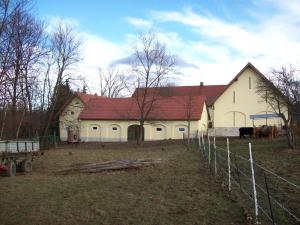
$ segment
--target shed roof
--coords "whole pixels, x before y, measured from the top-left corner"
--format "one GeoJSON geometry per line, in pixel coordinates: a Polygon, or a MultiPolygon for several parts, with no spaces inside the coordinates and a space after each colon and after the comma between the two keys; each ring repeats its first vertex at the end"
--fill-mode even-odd
{"type": "MultiPolygon", "coordinates": [[[[140,120],[140,112],[137,100],[136,98],[96,98],[90,100],[86,105],[80,115],[78,119],[87,120],[140,120]]],[[[189,99],[185,96],[175,96],[171,97],[160,97],[154,101],[153,107],[148,116],[147,120],[151,121],[152,120],[156,121],[163,120],[200,120],[202,112],[205,102],[205,98],[201,96],[193,96],[189,99]]]]}
{"type": "Polygon", "coordinates": [[[79,97],[81,101],[85,104],[90,100],[92,99],[103,98],[108,98],[104,96],[101,96],[90,94],[79,92],[75,92],[75,96],[79,97]]]}
{"type": "Polygon", "coordinates": [[[81,100],[84,105],[86,105],[89,100],[97,98],[105,98],[107,97],[95,95],[83,93],[81,92],[75,92],[74,95],[71,96],[60,109],[57,113],[58,115],[62,113],[66,108],[66,107],[70,105],[70,104],[73,100],[73,99],[77,97],[81,100]]]}
{"type": "MultiPolygon", "coordinates": [[[[173,96],[202,96],[206,99],[206,103],[207,105],[211,105],[220,94],[226,89],[227,85],[202,85],[204,86],[198,85],[200,86],[172,86],[166,87],[148,88],[148,94],[146,95],[156,95],[168,97],[173,96]]],[[[144,88],[137,88],[133,94],[132,96],[135,97],[141,95],[142,95],[145,90],[144,88]]]]}

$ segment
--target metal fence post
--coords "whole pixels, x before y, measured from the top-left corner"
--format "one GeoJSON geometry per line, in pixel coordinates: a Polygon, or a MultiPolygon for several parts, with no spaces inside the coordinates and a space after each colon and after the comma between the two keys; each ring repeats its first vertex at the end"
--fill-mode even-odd
{"type": "Polygon", "coordinates": [[[238,165],[236,158],[236,154],[233,154],[234,158],[235,168],[236,166],[236,172],[238,177],[238,181],[240,188],[241,189],[242,189],[242,185],[240,177],[240,173],[238,165]]]}
{"type": "Polygon", "coordinates": [[[200,132],[199,130],[198,133],[198,139],[199,149],[200,151],[202,146],[201,145],[200,132]]]}
{"type": "Polygon", "coordinates": [[[214,135],[214,168],[215,178],[217,175],[217,152],[216,143],[216,139],[214,135]]]}
{"type": "Polygon", "coordinates": [[[273,225],[274,225],[276,224],[274,218],[272,206],[270,193],[269,190],[267,179],[265,172],[263,172],[264,176],[264,180],[265,182],[266,188],[268,199],[269,206],[270,210],[270,215],[272,222],[273,225]]]}
{"type": "Polygon", "coordinates": [[[207,136],[208,140],[208,156],[209,166],[211,169],[211,147],[209,135],[207,136]]]}
{"type": "Polygon", "coordinates": [[[229,142],[229,138],[227,138],[227,157],[228,161],[227,159],[228,163],[228,190],[231,191],[231,175],[230,160],[230,155],[229,142]]]}
{"type": "Polygon", "coordinates": [[[252,177],[253,191],[253,195],[255,210],[255,218],[257,224],[258,222],[258,206],[257,197],[256,186],[254,170],[253,163],[252,150],[251,143],[249,143],[249,150],[250,164],[252,177]]]}
{"type": "Polygon", "coordinates": [[[203,131],[202,134],[202,138],[203,150],[205,154],[205,149],[206,151],[205,147],[205,144],[203,135],[203,131]]]}
{"type": "Polygon", "coordinates": [[[53,134],[54,138],[53,136],[54,146],[55,150],[57,147],[56,136],[56,132],[55,130],[53,134]]]}

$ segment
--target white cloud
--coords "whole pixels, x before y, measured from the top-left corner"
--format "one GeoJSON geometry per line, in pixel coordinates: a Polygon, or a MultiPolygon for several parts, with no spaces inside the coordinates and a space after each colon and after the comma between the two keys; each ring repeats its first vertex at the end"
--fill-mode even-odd
{"type": "Polygon", "coordinates": [[[132,17],[128,17],[126,18],[129,23],[130,24],[138,28],[142,28],[147,29],[151,28],[152,24],[150,21],[144,19],[132,17]]]}
{"type": "MultiPolygon", "coordinates": [[[[257,17],[258,22],[247,24],[237,21],[233,23],[219,19],[207,14],[197,13],[190,9],[185,9],[181,11],[160,11],[152,12],[152,20],[160,23],[169,22],[176,23],[184,25],[198,36],[199,40],[181,40],[180,36],[176,39],[182,41],[176,46],[184,46],[184,52],[182,48],[180,53],[183,53],[186,57],[200,68],[199,70],[189,69],[184,71],[188,79],[183,79],[185,82],[190,84],[194,82],[204,81],[207,83],[227,83],[249,60],[264,72],[268,72],[271,67],[275,67],[279,65],[289,63],[296,64],[300,59],[300,45],[299,41],[300,35],[300,31],[298,28],[300,24],[300,17],[296,16],[300,11],[300,6],[299,1],[265,0],[269,3],[271,2],[275,4],[277,13],[274,13],[265,17],[257,17]]],[[[260,15],[258,11],[256,15],[260,15]]]]}
{"type": "MultiPolygon", "coordinates": [[[[150,13],[150,18],[144,18],[126,17],[127,22],[137,28],[156,30],[157,39],[166,44],[170,53],[177,55],[185,61],[194,66],[181,68],[180,73],[177,77],[180,85],[196,85],[202,81],[207,84],[221,84],[228,83],[250,60],[261,72],[266,73],[273,67],[288,63],[295,64],[299,63],[300,59],[300,32],[299,28],[300,24],[300,5],[298,0],[284,1],[286,0],[269,0],[259,1],[253,0],[256,6],[260,10],[253,10],[250,16],[255,17],[255,22],[249,20],[247,23],[239,21],[232,22],[221,20],[204,11],[197,13],[191,9],[185,9],[177,11],[158,11],[150,13]],[[176,30],[168,30],[167,23],[179,24],[180,26],[184,25],[186,30],[194,33],[193,39],[185,38],[189,36],[180,33],[180,29],[176,30]],[[274,11],[266,11],[264,7],[271,5],[274,11]]],[[[83,58],[83,62],[79,65],[78,74],[81,74],[88,82],[91,89],[95,90],[98,83],[98,67],[105,67],[117,60],[130,55],[130,46],[136,38],[136,34],[130,33],[124,34],[124,41],[121,43],[116,43],[91,33],[87,32],[81,31],[79,22],[70,18],[65,21],[77,27],[78,33],[85,41],[82,52],[83,58]]],[[[59,18],[54,18],[51,24],[56,24],[59,18]]],[[[245,6],[245,13],[249,13],[248,9],[245,6]]]]}
{"type": "Polygon", "coordinates": [[[75,29],[78,29],[80,25],[79,21],[77,19],[71,18],[66,18],[55,16],[47,16],[46,19],[47,23],[46,32],[49,33],[53,32],[58,26],[60,24],[71,27],[75,29]]]}
{"type": "Polygon", "coordinates": [[[74,30],[78,38],[82,41],[82,45],[80,49],[81,55],[81,60],[72,71],[69,75],[74,79],[84,79],[92,92],[97,92],[99,89],[99,68],[103,69],[109,67],[112,62],[126,55],[127,51],[127,45],[120,43],[115,43],[100,37],[100,36],[81,30],[79,21],[75,19],[69,18],[52,17],[48,17],[48,25],[46,31],[50,33],[60,24],[71,26],[74,30]]]}
{"type": "Polygon", "coordinates": [[[82,55],[83,59],[81,63],[79,64],[78,73],[84,77],[88,83],[90,89],[95,90],[98,88],[99,80],[98,68],[105,68],[109,66],[113,61],[122,57],[126,54],[126,47],[101,38],[93,34],[87,33],[81,33],[81,35],[85,41],[84,42],[82,48],[82,55]]]}

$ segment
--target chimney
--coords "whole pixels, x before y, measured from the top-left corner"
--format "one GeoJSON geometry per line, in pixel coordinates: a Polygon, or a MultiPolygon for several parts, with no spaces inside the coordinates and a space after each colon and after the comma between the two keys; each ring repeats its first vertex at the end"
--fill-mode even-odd
{"type": "Polygon", "coordinates": [[[204,86],[204,82],[200,82],[200,86],[204,86]]]}
{"type": "Polygon", "coordinates": [[[97,92],[96,94],[95,92],[94,96],[98,96],[97,92]]]}

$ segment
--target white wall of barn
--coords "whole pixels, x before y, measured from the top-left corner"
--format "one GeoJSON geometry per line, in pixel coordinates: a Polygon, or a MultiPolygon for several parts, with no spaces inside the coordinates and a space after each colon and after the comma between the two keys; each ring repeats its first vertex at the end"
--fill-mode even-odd
{"type": "Polygon", "coordinates": [[[215,101],[212,113],[214,119],[213,124],[214,128],[209,130],[212,135],[223,136],[238,136],[239,134],[238,128],[243,127],[249,127],[265,125],[272,125],[281,126],[282,120],[278,118],[261,119],[255,120],[250,119],[250,115],[265,114],[276,113],[271,108],[256,92],[256,86],[257,80],[259,75],[253,70],[248,67],[238,78],[236,81],[231,84],[219,98],[215,101]]]}
{"type": "Polygon", "coordinates": [[[80,128],[80,124],[78,118],[80,114],[84,107],[84,105],[82,101],[77,97],[75,97],[64,109],[61,113],[59,117],[59,122],[60,140],[63,141],[67,141],[68,135],[68,130],[69,128],[78,129],[80,128]]]}
{"type": "MultiPolygon", "coordinates": [[[[124,142],[128,140],[128,127],[132,125],[137,125],[140,123],[137,121],[121,121],[99,120],[82,120],[80,127],[80,137],[81,141],[92,142],[96,142],[100,141],[105,142],[124,142]]],[[[186,134],[188,129],[188,121],[152,121],[150,122],[146,122],[144,126],[144,141],[154,140],[177,139],[182,139],[184,134],[186,134]]],[[[191,127],[191,134],[196,133],[199,127],[200,121],[191,121],[190,125],[191,127]]]]}

